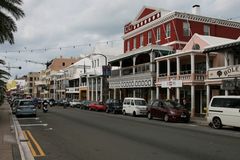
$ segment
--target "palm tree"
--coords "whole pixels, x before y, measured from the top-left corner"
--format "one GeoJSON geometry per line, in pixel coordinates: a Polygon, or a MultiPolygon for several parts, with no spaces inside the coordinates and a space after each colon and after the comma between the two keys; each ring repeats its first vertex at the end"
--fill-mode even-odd
{"type": "MultiPolygon", "coordinates": [[[[9,73],[5,71],[0,69],[0,106],[3,102],[4,98],[4,94],[6,91],[6,80],[10,77],[10,73],[9,73]]],[[[6,64],[4,63],[6,62],[0,59],[0,64],[2,65],[6,64]]]]}
{"type": "Polygon", "coordinates": [[[4,43],[4,41],[8,41],[10,44],[14,44],[14,39],[13,32],[15,32],[17,31],[17,27],[15,22],[14,19],[17,20],[18,20],[23,17],[25,15],[22,9],[19,8],[19,6],[23,3],[22,0],[1,0],[0,3],[0,43],[4,43]]]}

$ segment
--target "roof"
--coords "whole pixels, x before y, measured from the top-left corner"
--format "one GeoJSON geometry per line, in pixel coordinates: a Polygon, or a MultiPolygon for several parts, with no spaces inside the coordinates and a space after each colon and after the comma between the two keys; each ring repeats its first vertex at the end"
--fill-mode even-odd
{"type": "Polygon", "coordinates": [[[224,43],[233,41],[233,39],[224,38],[220,37],[210,36],[204,35],[200,35],[198,34],[199,37],[203,40],[209,44],[209,46],[217,45],[220,44],[224,44],[224,43]]]}
{"type": "Polygon", "coordinates": [[[148,46],[134,50],[120,55],[112,58],[108,61],[111,62],[113,62],[118,60],[123,59],[134,56],[140,54],[147,53],[152,50],[156,50],[160,51],[163,55],[167,55],[169,53],[173,51],[171,47],[167,46],[153,45],[148,45],[148,46]]]}
{"type": "Polygon", "coordinates": [[[222,43],[215,45],[209,46],[204,49],[203,53],[211,52],[216,51],[223,49],[225,49],[233,47],[240,47],[240,40],[231,40],[231,41],[223,43],[222,43]]]}

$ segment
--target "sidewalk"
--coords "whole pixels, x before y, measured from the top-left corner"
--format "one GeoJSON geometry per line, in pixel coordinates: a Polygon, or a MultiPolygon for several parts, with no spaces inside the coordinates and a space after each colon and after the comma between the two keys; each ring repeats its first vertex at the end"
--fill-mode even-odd
{"type": "Polygon", "coordinates": [[[202,126],[208,126],[207,118],[203,117],[192,117],[190,121],[190,123],[196,124],[202,126]]]}
{"type": "Polygon", "coordinates": [[[11,119],[10,108],[9,104],[5,101],[5,103],[0,106],[0,154],[1,152],[0,160],[13,160],[14,158],[14,153],[16,149],[16,140],[14,134],[11,130],[12,121],[11,119]]]}

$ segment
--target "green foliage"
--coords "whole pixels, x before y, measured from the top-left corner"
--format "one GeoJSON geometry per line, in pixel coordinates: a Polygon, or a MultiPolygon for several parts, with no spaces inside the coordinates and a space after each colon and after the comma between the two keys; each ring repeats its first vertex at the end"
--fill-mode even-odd
{"type": "Polygon", "coordinates": [[[4,43],[4,41],[8,41],[11,45],[12,44],[14,43],[14,39],[13,32],[15,32],[17,31],[17,27],[15,22],[14,19],[17,20],[18,20],[23,17],[25,15],[22,9],[18,7],[23,4],[22,0],[1,0],[0,3],[0,43],[4,43]]]}

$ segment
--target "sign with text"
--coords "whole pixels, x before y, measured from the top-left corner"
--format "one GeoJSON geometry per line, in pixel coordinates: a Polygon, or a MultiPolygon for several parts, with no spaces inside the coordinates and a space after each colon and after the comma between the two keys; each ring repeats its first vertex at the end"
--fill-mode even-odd
{"type": "Polygon", "coordinates": [[[225,68],[210,70],[209,69],[208,75],[209,79],[224,78],[229,77],[233,77],[239,75],[240,75],[240,65],[235,65],[233,66],[229,66],[225,68]]]}
{"type": "Polygon", "coordinates": [[[169,81],[164,81],[161,83],[161,87],[164,88],[175,88],[182,87],[182,80],[173,80],[169,81]]]}

